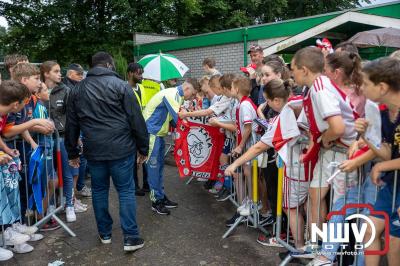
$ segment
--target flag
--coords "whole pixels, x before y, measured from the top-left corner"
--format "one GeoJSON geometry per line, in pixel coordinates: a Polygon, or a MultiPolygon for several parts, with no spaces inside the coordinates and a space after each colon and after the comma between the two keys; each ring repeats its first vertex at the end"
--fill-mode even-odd
{"type": "Polygon", "coordinates": [[[179,119],[177,124],[175,144],[174,155],[180,176],[185,177],[190,176],[216,180],[219,169],[219,158],[221,154],[224,143],[224,132],[219,128],[211,126],[207,124],[208,118],[197,118],[185,122],[179,119]]]}

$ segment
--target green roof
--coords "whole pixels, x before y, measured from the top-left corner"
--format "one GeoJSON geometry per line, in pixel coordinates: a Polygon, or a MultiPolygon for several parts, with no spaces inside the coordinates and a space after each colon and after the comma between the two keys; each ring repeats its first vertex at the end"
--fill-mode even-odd
{"type": "Polygon", "coordinates": [[[360,8],[352,10],[347,10],[330,13],[314,16],[282,21],[234,29],[184,37],[176,39],[157,42],[134,46],[134,52],[135,56],[140,56],[161,51],[165,52],[170,51],[225,44],[243,42],[244,37],[247,33],[247,41],[253,41],[263,39],[268,39],[280,37],[293,36],[338,16],[348,11],[352,11],[381,16],[396,18],[400,18],[400,1],[390,3],[360,8]]]}

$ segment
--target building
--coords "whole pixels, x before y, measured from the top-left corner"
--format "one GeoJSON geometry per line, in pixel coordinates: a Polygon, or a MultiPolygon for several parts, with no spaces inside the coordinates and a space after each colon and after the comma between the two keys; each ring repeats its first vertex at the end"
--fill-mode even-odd
{"type": "MultiPolygon", "coordinates": [[[[249,62],[247,51],[250,44],[257,44],[264,48],[264,56],[275,53],[281,54],[287,62],[296,50],[307,45],[315,45],[317,39],[326,37],[334,44],[344,41],[358,32],[383,27],[389,27],[400,28],[400,1],[390,3],[330,13],[314,16],[258,25],[185,37],[181,37],[160,41],[150,42],[134,45],[134,55],[138,59],[147,54],[156,53],[160,51],[175,55],[191,69],[189,75],[193,77],[200,77],[204,74],[202,68],[202,62],[205,57],[214,57],[217,62],[217,68],[223,73],[231,72],[236,73],[240,72],[239,68],[249,62]]],[[[361,56],[365,58],[375,58],[390,53],[394,49],[380,48],[369,48],[360,50],[361,56]]]]}

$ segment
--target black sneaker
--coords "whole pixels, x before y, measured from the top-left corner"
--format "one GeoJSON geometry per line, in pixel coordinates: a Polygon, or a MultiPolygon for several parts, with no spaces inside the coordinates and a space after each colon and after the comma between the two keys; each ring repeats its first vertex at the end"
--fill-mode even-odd
{"type": "Polygon", "coordinates": [[[99,235],[99,237],[102,243],[105,244],[110,244],[111,242],[111,234],[107,235],[99,235]]]}
{"type": "Polygon", "coordinates": [[[141,189],[140,188],[135,190],[135,195],[138,196],[145,196],[145,192],[141,189]]]}
{"type": "Polygon", "coordinates": [[[177,208],[178,205],[179,204],[168,199],[166,195],[164,195],[163,203],[165,207],[169,209],[173,208],[177,208]]]}
{"type": "Polygon", "coordinates": [[[259,215],[259,224],[262,226],[267,226],[275,223],[275,219],[273,215],[272,214],[268,214],[265,216],[264,216],[260,214],[259,215]]]}
{"type": "Polygon", "coordinates": [[[156,202],[152,202],[152,210],[156,212],[161,215],[169,215],[170,213],[170,211],[166,208],[164,204],[161,200],[157,200],[156,202]]]}
{"type": "MultiPolygon", "coordinates": [[[[239,213],[235,212],[235,213],[232,218],[231,218],[225,221],[227,222],[225,223],[227,227],[231,227],[236,221],[237,219],[241,217],[239,213]]],[[[244,218],[241,223],[243,223],[247,222],[247,218],[244,218]]]]}
{"type": "Polygon", "coordinates": [[[134,251],[139,249],[143,247],[144,245],[144,240],[140,238],[126,237],[124,237],[124,251],[134,251]]]}
{"type": "Polygon", "coordinates": [[[214,197],[216,198],[220,197],[225,191],[226,189],[227,188],[223,187],[217,192],[219,193],[214,194],[214,197]]]}
{"type": "Polygon", "coordinates": [[[231,196],[231,192],[227,189],[225,189],[222,194],[218,196],[216,200],[220,202],[222,202],[228,200],[231,196]]]}

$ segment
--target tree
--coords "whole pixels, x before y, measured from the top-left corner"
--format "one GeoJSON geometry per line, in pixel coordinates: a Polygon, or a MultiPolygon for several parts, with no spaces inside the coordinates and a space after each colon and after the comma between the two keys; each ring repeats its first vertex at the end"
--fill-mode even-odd
{"type": "Polygon", "coordinates": [[[92,54],[100,50],[105,50],[128,59],[132,56],[128,41],[132,39],[133,32],[146,32],[166,34],[191,35],[293,18],[329,12],[359,6],[361,0],[325,0],[319,1],[301,0],[185,0],[41,0],[15,0],[11,2],[0,2],[0,14],[7,19],[9,27],[5,35],[0,33],[0,41],[4,48],[5,52],[18,52],[27,54],[31,60],[38,62],[54,58],[62,64],[75,62],[87,65],[92,54]]]}

